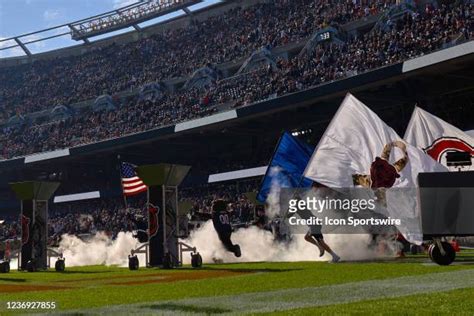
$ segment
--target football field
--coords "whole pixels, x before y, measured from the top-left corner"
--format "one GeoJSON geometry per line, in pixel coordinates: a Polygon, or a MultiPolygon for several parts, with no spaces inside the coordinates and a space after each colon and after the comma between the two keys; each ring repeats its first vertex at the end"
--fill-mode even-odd
{"type": "Polygon", "coordinates": [[[474,311],[474,266],[472,253],[464,253],[453,265],[444,267],[431,264],[425,255],[383,262],[343,262],[336,264],[321,262],[211,264],[199,269],[187,267],[170,270],[140,268],[137,272],[125,268],[97,266],[68,268],[63,274],[52,271],[32,273],[14,271],[0,275],[0,315],[30,313],[50,314],[53,310],[39,309],[12,309],[13,305],[20,306],[20,302],[54,302],[56,306],[55,313],[77,315],[111,314],[118,315],[141,315],[162,314],[166,315],[253,314],[265,313],[286,315],[291,314],[372,314],[376,313],[407,314],[465,314],[474,311]]]}

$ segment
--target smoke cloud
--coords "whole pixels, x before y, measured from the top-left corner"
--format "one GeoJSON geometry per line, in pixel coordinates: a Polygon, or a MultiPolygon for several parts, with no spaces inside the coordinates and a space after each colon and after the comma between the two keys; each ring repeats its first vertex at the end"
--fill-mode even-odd
{"type": "MultiPolygon", "coordinates": [[[[283,262],[306,261],[328,261],[332,257],[326,253],[323,257],[319,257],[319,252],[318,248],[304,240],[304,234],[295,234],[289,242],[276,242],[271,232],[253,226],[236,230],[232,235],[233,244],[239,244],[243,255],[238,258],[223,247],[213,227],[212,221],[208,221],[198,229],[193,231],[188,239],[182,241],[197,248],[203,259],[204,263],[222,262],[226,263],[245,262],[283,262]]],[[[137,247],[138,243],[131,233],[120,232],[116,239],[112,239],[105,234],[101,232],[86,240],[70,235],[63,235],[59,248],[66,260],[66,267],[94,265],[114,265],[122,267],[128,267],[128,256],[131,250],[137,247]]],[[[350,261],[371,260],[389,257],[393,257],[399,247],[395,242],[386,242],[384,251],[369,247],[372,237],[368,235],[345,235],[327,234],[324,239],[336,253],[340,256],[343,261],[350,261]]],[[[184,253],[183,258],[184,264],[190,264],[191,258],[190,253],[184,253]]],[[[141,268],[146,265],[145,255],[139,254],[138,256],[141,268]]],[[[15,257],[10,264],[12,270],[17,270],[17,260],[15,257]]],[[[55,258],[51,258],[51,263],[54,267],[55,258]]]]}
{"type": "MultiPolygon", "coordinates": [[[[239,229],[232,234],[232,240],[234,244],[240,244],[242,255],[239,259],[232,254],[224,249],[212,225],[212,221],[208,221],[200,228],[192,232],[189,238],[184,242],[197,248],[203,259],[203,263],[224,262],[251,262],[268,261],[272,262],[311,261],[327,261],[331,259],[330,255],[326,253],[323,257],[319,257],[319,252],[318,248],[304,240],[304,235],[300,234],[293,235],[291,241],[287,242],[275,242],[272,233],[254,226],[247,228],[239,229]]],[[[382,253],[379,249],[372,249],[370,246],[372,239],[371,235],[359,234],[345,235],[327,234],[325,239],[332,249],[340,256],[343,261],[368,260],[390,256],[393,256],[396,248],[394,244],[388,244],[382,253]]],[[[185,263],[190,263],[190,256],[184,255],[185,263]]]]}
{"type": "Polygon", "coordinates": [[[13,270],[17,270],[18,268],[18,259],[16,258],[12,258],[10,262],[10,269],[13,270]]]}
{"type": "MultiPolygon", "coordinates": [[[[211,221],[207,221],[199,228],[191,232],[190,236],[182,242],[197,248],[205,263],[223,262],[227,263],[240,262],[265,262],[320,261],[328,261],[332,257],[326,253],[323,257],[319,257],[319,251],[317,247],[305,241],[303,234],[293,234],[289,241],[281,242],[275,241],[273,234],[269,231],[253,226],[236,230],[232,235],[233,244],[240,244],[242,256],[238,258],[232,253],[226,251],[219,239],[211,221]]],[[[105,234],[101,232],[86,240],[70,235],[63,235],[59,248],[66,260],[66,266],[105,265],[115,265],[127,268],[130,251],[140,245],[130,232],[120,232],[116,238],[112,239],[105,234]]],[[[372,241],[372,236],[368,234],[349,235],[335,234],[325,234],[325,240],[334,251],[340,256],[342,261],[350,261],[371,260],[379,258],[393,257],[398,249],[398,244],[394,241],[383,241],[384,249],[371,247],[372,241]]],[[[190,253],[184,253],[183,258],[184,264],[190,264],[191,258],[190,253]]],[[[140,266],[145,266],[145,255],[138,254],[140,266]]],[[[16,267],[16,263],[12,262],[12,267],[16,267]]]]}
{"type": "MultiPolygon", "coordinates": [[[[112,239],[102,232],[98,232],[91,239],[83,240],[76,236],[70,235],[63,235],[59,247],[59,251],[63,253],[64,258],[66,258],[66,266],[104,265],[108,265],[128,266],[128,256],[131,250],[135,248],[138,244],[137,240],[133,237],[131,232],[120,232],[115,239],[112,239]]],[[[139,258],[141,264],[145,265],[145,259],[143,255],[143,258],[139,258]]]]}

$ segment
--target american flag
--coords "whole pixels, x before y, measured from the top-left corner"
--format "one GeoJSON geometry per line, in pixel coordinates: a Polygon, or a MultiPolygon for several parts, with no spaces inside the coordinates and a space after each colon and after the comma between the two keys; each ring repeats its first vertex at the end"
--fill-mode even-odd
{"type": "Polygon", "coordinates": [[[135,166],[129,163],[123,162],[121,165],[121,173],[123,192],[126,197],[131,196],[147,191],[147,186],[143,182],[138,176],[135,170],[135,166]]]}

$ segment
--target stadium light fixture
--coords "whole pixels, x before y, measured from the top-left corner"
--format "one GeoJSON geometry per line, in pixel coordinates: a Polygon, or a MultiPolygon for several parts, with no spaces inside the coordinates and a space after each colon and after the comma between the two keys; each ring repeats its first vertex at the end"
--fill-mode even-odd
{"type": "Polygon", "coordinates": [[[101,14],[69,24],[71,35],[73,40],[84,40],[88,38],[130,27],[134,27],[138,31],[142,30],[137,24],[184,9],[198,3],[203,2],[203,0],[152,0],[150,1],[142,1],[131,4],[122,8],[101,14]]]}
{"type": "Polygon", "coordinates": [[[306,128],[308,129],[304,129],[292,131],[291,135],[295,137],[302,135],[312,134],[310,133],[312,133],[312,129],[310,128],[306,128]]]}

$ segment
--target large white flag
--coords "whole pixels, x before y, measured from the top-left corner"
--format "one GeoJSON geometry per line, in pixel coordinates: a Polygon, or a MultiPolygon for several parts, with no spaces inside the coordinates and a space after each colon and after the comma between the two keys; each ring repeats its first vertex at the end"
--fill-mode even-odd
{"type": "MultiPolygon", "coordinates": [[[[471,162],[474,158],[474,137],[441,119],[418,107],[415,107],[404,137],[405,141],[423,150],[434,159],[446,166],[447,166],[446,153],[454,151],[469,152],[471,155],[471,162]]],[[[456,167],[448,167],[452,170],[456,170],[456,167]]],[[[470,170],[468,167],[462,170],[470,170]]],[[[474,170],[471,165],[470,169],[474,170]]]]}
{"type": "Polygon", "coordinates": [[[385,191],[387,211],[390,217],[403,219],[402,225],[398,228],[408,241],[418,243],[422,241],[419,212],[416,199],[417,175],[421,172],[448,171],[445,167],[438,163],[428,156],[421,150],[404,142],[395,131],[379,118],[376,114],[351,94],[347,94],[316,148],[304,172],[304,176],[332,188],[347,188],[359,186],[370,188],[376,190],[380,188],[385,191]],[[403,190],[393,190],[389,188],[408,188],[403,190]]]}

